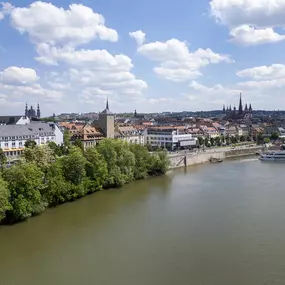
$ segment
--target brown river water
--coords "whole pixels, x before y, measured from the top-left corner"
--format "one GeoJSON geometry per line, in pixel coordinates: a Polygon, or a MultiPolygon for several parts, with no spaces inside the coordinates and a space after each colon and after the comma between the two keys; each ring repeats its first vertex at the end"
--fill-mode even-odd
{"type": "Polygon", "coordinates": [[[203,165],[172,171],[166,176],[135,182],[122,188],[100,192],[77,201],[48,210],[39,216],[17,225],[0,227],[0,285],[157,285],[285,285],[285,164],[263,163],[255,159],[246,159],[225,162],[220,164],[203,165]]]}

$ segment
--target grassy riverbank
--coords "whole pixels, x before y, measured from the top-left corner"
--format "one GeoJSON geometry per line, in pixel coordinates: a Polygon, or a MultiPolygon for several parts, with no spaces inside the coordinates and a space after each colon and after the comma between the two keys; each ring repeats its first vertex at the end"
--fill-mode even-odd
{"type": "Polygon", "coordinates": [[[63,147],[59,147],[52,143],[47,146],[34,146],[33,144],[24,150],[24,155],[18,163],[10,168],[6,169],[2,167],[2,173],[0,179],[0,222],[5,223],[13,223],[24,220],[34,215],[40,214],[47,208],[78,199],[91,193],[104,189],[120,187],[135,180],[144,179],[150,176],[156,176],[165,174],[169,164],[166,152],[149,153],[146,147],[138,145],[123,143],[122,141],[106,139],[97,146],[84,151],[81,145],[76,146],[66,145],[63,147]]]}

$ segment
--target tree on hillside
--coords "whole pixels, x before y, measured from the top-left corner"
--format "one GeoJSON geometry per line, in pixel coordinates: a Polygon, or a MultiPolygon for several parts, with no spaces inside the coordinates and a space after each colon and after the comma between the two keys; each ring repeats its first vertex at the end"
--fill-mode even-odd
{"type": "Polygon", "coordinates": [[[10,210],[11,208],[11,206],[9,202],[9,191],[7,186],[8,186],[6,182],[1,178],[0,179],[0,224],[3,219],[4,219],[6,215],[6,211],[10,210]]]}
{"type": "Polygon", "coordinates": [[[71,137],[71,135],[69,131],[68,130],[64,130],[63,139],[63,143],[65,147],[70,147],[71,143],[70,141],[71,137]]]}

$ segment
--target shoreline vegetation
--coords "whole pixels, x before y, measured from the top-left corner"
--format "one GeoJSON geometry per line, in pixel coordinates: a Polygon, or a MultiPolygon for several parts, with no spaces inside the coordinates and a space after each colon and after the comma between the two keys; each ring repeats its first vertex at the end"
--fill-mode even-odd
{"type": "Polygon", "coordinates": [[[32,142],[28,143],[21,158],[16,164],[9,168],[5,168],[6,163],[5,158],[0,151],[1,174],[0,175],[0,224],[13,224],[27,219],[32,216],[42,213],[46,208],[53,207],[64,203],[73,201],[90,194],[104,189],[117,188],[136,180],[145,179],[152,176],[157,176],[164,175],[167,171],[169,167],[169,160],[166,152],[160,151],[151,154],[145,146],[129,144],[119,140],[105,139],[96,146],[84,150],[82,145],[79,141],[72,145],[66,141],[64,145],[59,146],[52,142],[44,146],[37,146],[32,142]]]}

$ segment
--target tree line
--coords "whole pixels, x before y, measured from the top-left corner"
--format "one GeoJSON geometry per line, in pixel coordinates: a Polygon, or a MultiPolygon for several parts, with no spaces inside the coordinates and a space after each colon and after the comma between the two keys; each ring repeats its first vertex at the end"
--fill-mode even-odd
{"type": "Polygon", "coordinates": [[[135,180],[144,179],[150,176],[156,176],[165,174],[169,165],[167,154],[162,151],[150,154],[146,147],[139,145],[129,144],[119,140],[105,139],[95,147],[88,148],[84,150],[82,145],[77,142],[76,145],[71,145],[66,141],[66,145],[58,146],[53,141],[44,146],[37,146],[32,142],[28,142],[21,158],[16,164],[9,168],[5,167],[5,157],[0,148],[0,162],[1,166],[0,185],[0,222],[5,223],[13,223],[24,220],[34,215],[40,214],[48,207],[52,207],[66,202],[73,201],[89,194],[104,189],[120,187],[135,180]]]}

